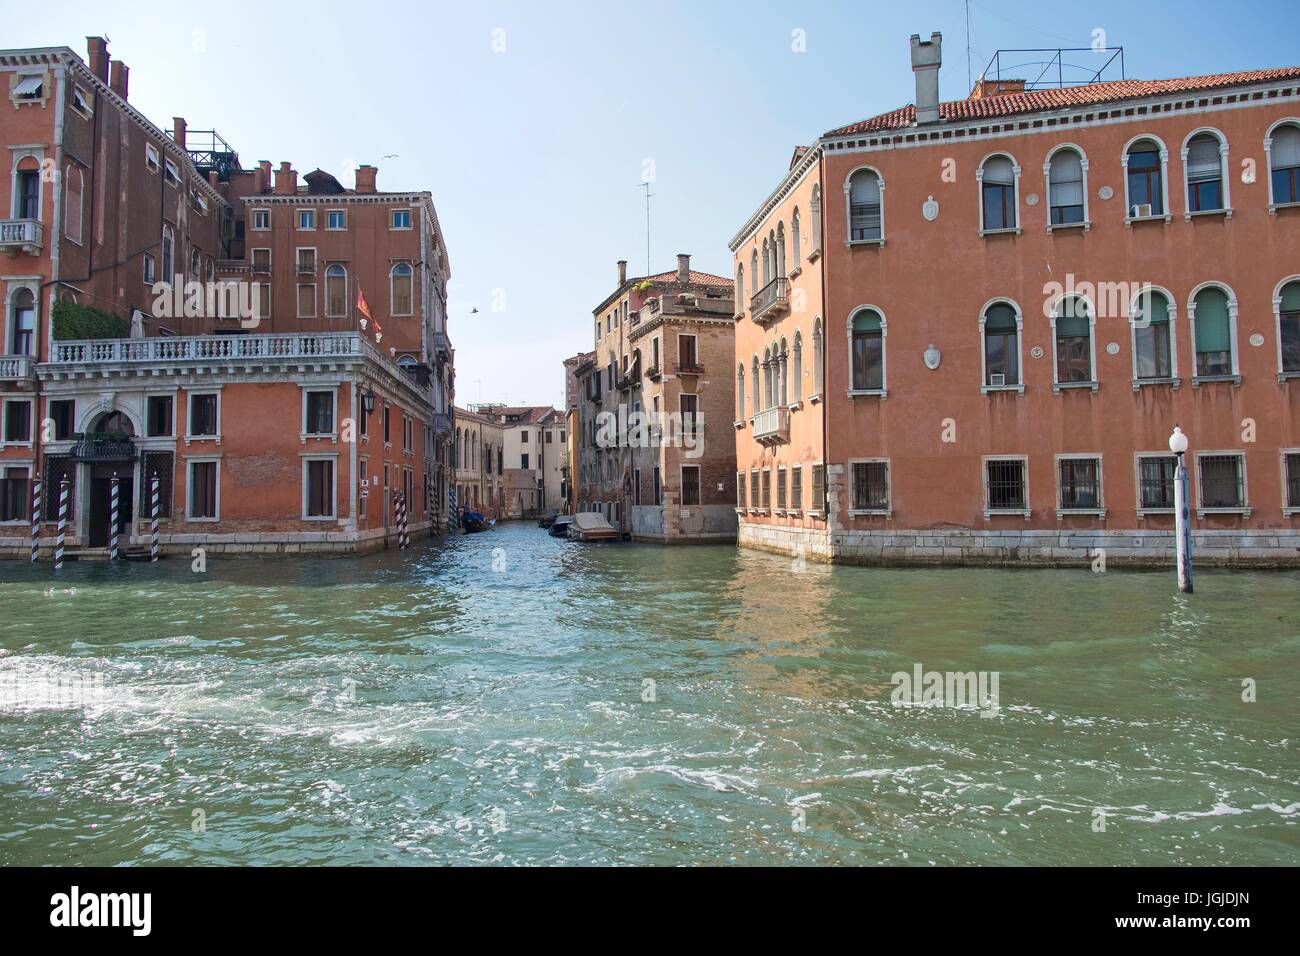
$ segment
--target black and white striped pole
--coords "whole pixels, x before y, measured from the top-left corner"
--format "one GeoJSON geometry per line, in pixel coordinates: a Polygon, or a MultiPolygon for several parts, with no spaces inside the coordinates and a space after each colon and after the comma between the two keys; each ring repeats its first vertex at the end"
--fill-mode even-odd
{"type": "Polygon", "coordinates": [[[1169,440],[1169,448],[1177,457],[1175,484],[1176,553],[1177,558],[1179,591],[1193,594],[1192,567],[1192,543],[1190,531],[1190,518],[1187,469],[1185,463],[1185,454],[1188,448],[1188,440],[1180,427],[1176,426],[1169,440]]]}
{"type": "Polygon", "coordinates": [[[399,549],[404,550],[409,548],[409,541],[407,519],[407,509],[406,496],[404,492],[398,492],[397,496],[399,549]]]}
{"type": "Polygon", "coordinates": [[[159,522],[160,500],[160,479],[156,472],[151,479],[151,517],[150,562],[156,562],[159,557],[159,522]]]}
{"type": "Polygon", "coordinates": [[[116,561],[118,556],[119,515],[120,503],[120,479],[115,474],[110,480],[110,518],[109,541],[109,555],[110,561],[116,561]]]}
{"type": "Polygon", "coordinates": [[[31,562],[38,561],[40,527],[43,486],[41,476],[37,474],[33,478],[32,495],[30,557],[31,562]]]}
{"type": "Polygon", "coordinates": [[[69,488],[70,482],[66,476],[60,479],[59,504],[59,509],[55,545],[54,570],[61,570],[63,563],[65,537],[68,520],[69,506],[69,488]]]}

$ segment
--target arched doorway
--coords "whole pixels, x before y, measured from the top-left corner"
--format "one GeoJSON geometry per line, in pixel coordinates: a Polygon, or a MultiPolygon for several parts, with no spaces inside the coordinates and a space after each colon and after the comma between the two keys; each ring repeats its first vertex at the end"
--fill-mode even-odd
{"type": "Polygon", "coordinates": [[[135,430],[130,418],[120,411],[111,411],[103,414],[94,420],[78,447],[80,456],[87,466],[86,486],[89,497],[87,511],[87,544],[94,549],[109,546],[111,511],[112,479],[118,478],[118,524],[119,546],[123,548],[127,545],[134,514],[134,494],[136,479],[136,450],[134,444],[135,430]]]}

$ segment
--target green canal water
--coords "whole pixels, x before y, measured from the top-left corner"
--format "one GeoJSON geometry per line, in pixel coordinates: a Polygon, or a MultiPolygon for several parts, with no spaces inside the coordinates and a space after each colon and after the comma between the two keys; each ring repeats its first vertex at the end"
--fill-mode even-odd
{"type": "Polygon", "coordinates": [[[50,564],[0,563],[0,862],[7,864],[1076,864],[1300,864],[1300,574],[1200,573],[1195,596],[1177,595],[1170,574],[1028,570],[887,570],[815,566],[727,547],[579,546],[522,525],[357,560],[219,559],[197,574],[183,558],[149,564],[67,565],[52,592],[50,564]],[[895,707],[891,675],[923,670],[997,672],[1000,708],[987,719],[972,707],[895,707]],[[1242,701],[1244,679],[1256,681],[1257,702],[1242,701]]]}

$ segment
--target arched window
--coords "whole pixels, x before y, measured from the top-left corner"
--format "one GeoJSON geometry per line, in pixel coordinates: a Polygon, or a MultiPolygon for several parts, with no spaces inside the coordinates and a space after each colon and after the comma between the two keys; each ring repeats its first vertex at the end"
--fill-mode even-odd
{"type": "Polygon", "coordinates": [[[796,330],[794,339],[793,362],[793,401],[797,403],[802,400],[802,342],[800,330],[796,330]]]}
{"type": "Polygon", "coordinates": [[[776,256],[776,265],[775,276],[778,278],[783,278],[787,276],[786,259],[786,246],[784,225],[783,222],[778,224],[776,232],[775,248],[776,256]]]}
{"type": "Polygon", "coordinates": [[[1195,293],[1189,311],[1194,333],[1195,361],[1195,377],[1209,377],[1232,376],[1236,371],[1236,362],[1233,345],[1235,303],[1223,289],[1217,286],[1208,286],[1195,293]]]}
{"type": "Polygon", "coordinates": [[[1131,219],[1165,216],[1164,168],[1166,160],[1166,153],[1162,145],[1154,139],[1144,138],[1131,143],[1124,156],[1124,164],[1126,168],[1127,217],[1131,219]]]}
{"type": "Polygon", "coordinates": [[[21,288],[14,295],[12,301],[12,315],[9,348],[10,354],[19,355],[35,355],[35,330],[36,318],[35,299],[31,289],[21,288]]]}
{"type": "Polygon", "coordinates": [[[820,396],[823,390],[824,364],[824,337],[821,318],[817,317],[814,321],[813,334],[813,362],[814,396],[820,396]]]}
{"type": "Polygon", "coordinates": [[[1053,321],[1056,378],[1055,385],[1090,384],[1096,381],[1093,372],[1092,314],[1088,302],[1080,296],[1064,296],[1053,311],[1053,321]]]}
{"type": "Polygon", "coordinates": [[[734,314],[738,316],[744,314],[746,307],[743,263],[737,265],[736,274],[736,281],[734,314]]]}
{"type": "Polygon", "coordinates": [[[391,314],[397,316],[412,314],[413,304],[413,269],[408,263],[398,263],[391,269],[391,314]]]}
{"type": "Polygon", "coordinates": [[[736,421],[743,420],[745,413],[745,372],[743,362],[738,365],[737,376],[736,421]]]}
{"type": "Polygon", "coordinates": [[[1018,207],[1016,199],[1017,177],[1013,161],[1006,155],[997,155],[987,158],[979,172],[981,199],[982,229],[986,231],[1009,230],[1018,228],[1018,207]]]}
{"type": "Polygon", "coordinates": [[[208,256],[205,258],[204,269],[206,281],[211,282],[215,280],[215,261],[212,256],[208,256]]]}
{"type": "Polygon", "coordinates": [[[1225,210],[1227,206],[1227,192],[1224,168],[1226,161],[1226,144],[1215,132],[1201,131],[1190,137],[1183,148],[1183,154],[1187,191],[1187,214],[1225,210]]]}
{"type": "Polygon", "coordinates": [[[84,181],[82,171],[76,166],[69,164],[65,172],[65,199],[64,222],[65,236],[78,244],[82,242],[84,181]]]}
{"type": "Polygon", "coordinates": [[[1084,175],[1084,166],[1081,154],[1071,146],[1056,150],[1049,161],[1048,184],[1051,226],[1079,224],[1086,222],[1086,185],[1084,175]]]}
{"type": "Polygon", "coordinates": [[[794,271],[801,268],[801,237],[800,226],[801,226],[799,209],[797,207],[792,211],[791,230],[791,263],[794,271]]]}
{"type": "Polygon", "coordinates": [[[765,349],[763,357],[763,387],[765,402],[764,408],[771,408],[775,403],[775,390],[773,386],[773,365],[770,347],[765,349]]]}
{"type": "Polygon", "coordinates": [[[883,317],[878,310],[869,307],[856,310],[849,322],[850,350],[850,387],[853,392],[871,392],[884,391],[885,385],[884,334],[885,330],[883,317]]]}
{"type": "Polygon", "coordinates": [[[1270,135],[1265,142],[1265,149],[1268,156],[1270,179],[1270,202],[1272,206],[1300,203],[1300,122],[1288,121],[1274,127],[1270,135]]]}
{"type": "Polygon", "coordinates": [[[760,278],[758,250],[756,245],[751,254],[751,268],[750,270],[751,280],[754,286],[751,296],[756,294],[761,290],[762,286],[760,278]]]}
{"type": "Polygon", "coordinates": [[[752,375],[751,375],[753,394],[752,399],[752,412],[755,416],[763,407],[762,402],[763,397],[761,385],[759,360],[757,355],[754,355],[752,361],[752,375]]]}
{"type": "Polygon", "coordinates": [[[462,437],[461,428],[456,428],[453,462],[453,467],[459,467],[462,453],[462,437]]]}
{"type": "Polygon", "coordinates": [[[849,242],[861,242],[880,241],[883,237],[882,183],[878,174],[872,169],[860,169],[852,174],[846,186],[848,204],[849,242]]]}
{"type": "Polygon", "coordinates": [[[1284,373],[1300,374],[1300,277],[1286,282],[1275,297],[1279,327],[1280,371],[1284,373]]]}
{"type": "Polygon", "coordinates": [[[1173,330],[1171,302],[1162,290],[1145,289],[1135,298],[1131,311],[1133,326],[1134,381],[1167,380],[1174,376],[1173,330]]]}
{"type": "Polygon", "coordinates": [[[810,206],[812,217],[812,254],[820,254],[822,246],[822,204],[820,184],[814,184],[810,206]]]}
{"type": "Polygon", "coordinates": [[[1017,308],[1005,301],[999,301],[988,305],[982,317],[984,376],[985,389],[1021,387],[1020,366],[1020,318],[1017,308]]]}
{"type": "Polygon", "coordinates": [[[782,338],[780,344],[779,367],[779,404],[785,406],[789,404],[788,378],[789,374],[788,357],[788,348],[786,339],[782,338]]]}
{"type": "Polygon", "coordinates": [[[771,269],[771,251],[768,238],[764,237],[762,246],[763,264],[763,286],[765,286],[772,280],[771,269]]]}
{"type": "Polygon", "coordinates": [[[348,310],[347,273],[343,265],[336,263],[328,266],[325,272],[326,312],[326,317],[346,317],[348,310]]]}
{"type": "Polygon", "coordinates": [[[161,247],[161,281],[168,283],[173,283],[174,263],[174,234],[170,225],[164,225],[162,232],[161,247]]]}
{"type": "Polygon", "coordinates": [[[201,256],[200,251],[196,248],[192,248],[190,258],[190,276],[197,281],[200,277],[201,265],[201,256]]]}

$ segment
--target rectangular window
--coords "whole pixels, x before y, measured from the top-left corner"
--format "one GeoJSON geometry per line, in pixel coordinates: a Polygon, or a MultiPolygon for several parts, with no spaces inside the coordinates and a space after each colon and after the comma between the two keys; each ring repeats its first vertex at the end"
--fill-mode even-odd
{"type": "Polygon", "coordinates": [[[781,467],[777,469],[777,509],[784,511],[787,507],[786,503],[787,499],[787,471],[785,467],[781,467]]]}
{"type": "Polygon", "coordinates": [[[315,229],[315,210],[309,209],[299,209],[297,212],[297,230],[309,231],[315,229]]]}
{"type": "Polygon", "coordinates": [[[825,510],[825,465],[812,465],[812,498],[810,504],[810,509],[822,514],[825,510]]]}
{"type": "Polygon", "coordinates": [[[548,430],[544,433],[545,435],[545,442],[549,444],[553,443],[554,437],[554,433],[548,430]]]}
{"type": "Polygon", "coordinates": [[[297,287],[297,318],[315,318],[316,306],[316,287],[314,283],[299,283],[297,287]]]}
{"type": "Polygon", "coordinates": [[[1175,480],[1177,464],[1176,455],[1150,455],[1138,457],[1139,505],[1140,510],[1171,511],[1175,508],[1175,480]]]}
{"type": "Polygon", "coordinates": [[[334,391],[308,391],[306,397],[304,432],[310,435],[331,435],[334,430],[334,391]]]}
{"type": "Polygon", "coordinates": [[[188,435],[193,436],[216,436],[218,432],[218,396],[214,394],[195,394],[190,396],[189,415],[189,428],[188,435]]]}
{"type": "Polygon", "coordinates": [[[656,465],[653,470],[653,503],[656,505],[662,505],[660,468],[656,465]]]}
{"type": "Polygon", "coordinates": [[[853,511],[888,511],[890,506],[889,489],[888,461],[856,461],[851,463],[851,490],[853,511]]]}
{"type": "Polygon", "coordinates": [[[217,496],[218,492],[218,461],[191,461],[189,468],[189,518],[213,520],[218,518],[217,496]]]}
{"type": "Polygon", "coordinates": [[[1027,509],[1026,464],[1023,459],[989,459],[985,461],[986,477],[986,506],[989,511],[1007,510],[1022,511],[1027,509]]]}
{"type": "Polygon", "coordinates": [[[1294,509],[1300,509],[1300,453],[1290,452],[1284,456],[1284,507],[1294,509]]]}
{"type": "Polygon", "coordinates": [[[316,275],[316,249],[309,247],[305,248],[301,247],[296,250],[297,273],[300,275],[316,275]]]}
{"type": "Polygon", "coordinates": [[[699,368],[698,361],[696,335],[679,334],[677,338],[679,354],[678,359],[680,371],[695,370],[699,368]]]}
{"type": "Polygon", "coordinates": [[[342,210],[329,210],[327,213],[327,230],[342,230],[346,229],[346,211],[342,210]]]}
{"type": "Polygon", "coordinates": [[[0,482],[0,521],[9,522],[26,520],[28,516],[29,483],[29,475],[27,466],[4,468],[0,482]]]}
{"type": "Polygon", "coordinates": [[[392,210],[391,224],[393,230],[403,230],[411,228],[411,211],[408,209],[392,210]]]}
{"type": "Polygon", "coordinates": [[[690,394],[680,394],[680,410],[683,435],[694,435],[698,428],[698,395],[690,394]]]}
{"type": "Polygon", "coordinates": [[[151,285],[155,283],[156,279],[156,262],[153,254],[145,253],[143,256],[143,279],[144,283],[151,285]]]}
{"type": "Polygon", "coordinates": [[[390,433],[391,413],[391,406],[385,405],[383,412],[383,439],[386,446],[391,443],[390,433]]]}
{"type": "Polygon", "coordinates": [[[743,472],[738,472],[736,476],[736,495],[737,493],[736,504],[737,508],[745,508],[745,476],[743,472]]]}
{"type": "Polygon", "coordinates": [[[174,162],[169,158],[164,158],[164,179],[169,185],[178,186],[180,182],[180,177],[178,168],[174,162]]]}
{"type": "Polygon", "coordinates": [[[1096,510],[1101,508],[1101,462],[1099,458],[1060,458],[1058,464],[1059,508],[1063,510],[1096,510]]]}
{"type": "Polygon", "coordinates": [[[335,516],[334,475],[334,459],[307,459],[306,464],[306,513],[308,517],[326,517],[331,518],[335,516]]]}
{"type": "Polygon", "coordinates": [[[268,209],[255,209],[251,211],[251,229],[254,231],[268,231],[271,227],[271,211],[268,209]]]}
{"type": "Polygon", "coordinates": [[[26,400],[5,401],[3,438],[5,442],[31,442],[31,430],[32,406],[30,401],[26,400]]]}
{"type": "Polygon", "coordinates": [[[528,453],[522,453],[521,456],[521,468],[525,470],[530,469],[530,459],[528,453]]]}
{"type": "Polygon", "coordinates": [[[682,485],[681,504],[685,506],[700,505],[701,501],[700,470],[698,466],[683,466],[681,470],[682,478],[682,485]]]}
{"type": "Polygon", "coordinates": [[[270,274],[271,270],[271,248],[254,248],[252,251],[252,271],[255,273],[266,274],[270,274]]]}
{"type": "Polygon", "coordinates": [[[751,471],[749,478],[749,506],[752,510],[760,508],[761,504],[759,481],[759,475],[757,471],[751,471]]]}
{"type": "Polygon", "coordinates": [[[146,158],[145,160],[147,169],[152,172],[157,172],[160,167],[160,158],[158,149],[153,144],[145,144],[145,150],[146,158]]]}
{"type": "Polygon", "coordinates": [[[763,469],[760,474],[761,499],[761,508],[766,511],[771,511],[771,474],[770,469],[763,469]]]}
{"type": "Polygon", "coordinates": [[[147,410],[146,433],[147,437],[173,437],[173,400],[171,396],[150,396],[147,400],[147,410]]]}
{"type": "Polygon", "coordinates": [[[521,431],[521,443],[529,443],[529,431],[521,431]]]}
{"type": "Polygon", "coordinates": [[[73,434],[74,412],[75,404],[73,400],[50,400],[47,406],[47,411],[53,423],[53,440],[67,440],[72,438],[73,434]]]}
{"type": "Polygon", "coordinates": [[[796,465],[791,467],[790,472],[790,501],[789,506],[791,510],[797,511],[802,510],[803,506],[802,479],[802,465],[796,465]]]}
{"type": "Polygon", "coordinates": [[[1236,454],[1206,454],[1198,456],[1200,501],[1200,507],[1208,508],[1245,509],[1246,503],[1243,456],[1236,454]]]}
{"type": "Polygon", "coordinates": [[[172,487],[174,468],[174,454],[170,452],[147,452],[144,456],[143,468],[141,469],[140,506],[136,511],[143,517],[152,516],[153,481],[156,476],[158,482],[158,513],[160,518],[170,518],[172,511],[172,487]]]}

